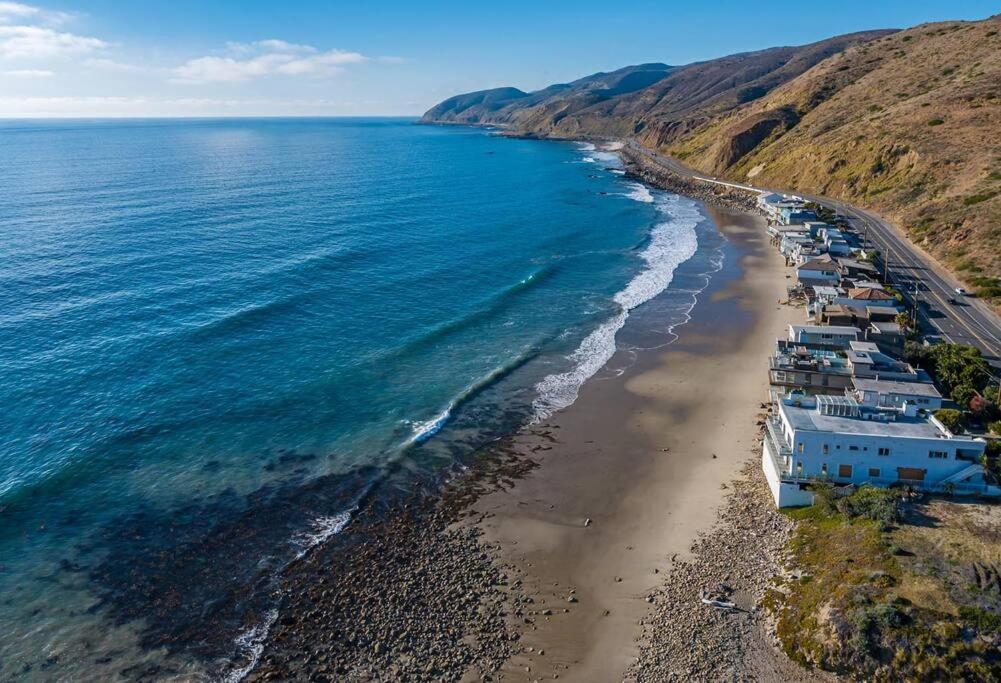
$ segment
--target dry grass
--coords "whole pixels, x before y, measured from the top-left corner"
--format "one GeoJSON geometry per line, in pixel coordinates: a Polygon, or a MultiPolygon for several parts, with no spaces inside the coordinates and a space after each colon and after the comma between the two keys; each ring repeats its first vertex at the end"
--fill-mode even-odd
{"type": "Polygon", "coordinates": [[[703,170],[740,179],[751,177],[759,184],[817,192],[841,197],[884,213],[905,227],[910,237],[954,268],[974,291],[1001,298],[1001,287],[991,287],[990,278],[1001,276],[1001,86],[1001,17],[979,22],[952,22],[920,26],[848,49],[729,116],[713,120],[669,149],[703,170]],[[767,112],[792,107],[801,115],[798,124],[769,138],[735,162],[719,168],[721,152],[749,121],[767,112]]]}
{"type": "Polygon", "coordinates": [[[789,547],[789,574],[780,580],[765,605],[775,616],[778,639],[793,660],[863,680],[998,680],[1001,676],[1001,585],[1001,507],[936,500],[909,506],[901,524],[882,530],[877,523],[857,518],[849,520],[811,507],[790,513],[799,522],[789,547]]]}

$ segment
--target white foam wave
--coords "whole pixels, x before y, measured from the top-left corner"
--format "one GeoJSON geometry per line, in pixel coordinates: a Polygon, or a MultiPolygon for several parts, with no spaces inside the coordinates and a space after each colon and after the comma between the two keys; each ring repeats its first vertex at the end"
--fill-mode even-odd
{"type": "Polygon", "coordinates": [[[578,142],[577,145],[579,150],[585,152],[591,152],[596,151],[597,148],[594,144],[586,142],[578,142]]]}
{"type": "Polygon", "coordinates": [[[572,370],[547,376],[535,386],[538,396],[533,403],[537,419],[544,419],[575,401],[584,382],[598,372],[614,356],[616,334],[624,325],[632,309],[650,300],[669,286],[676,268],[695,254],[698,242],[695,229],[701,217],[694,202],[676,195],[665,195],[657,198],[657,208],[668,219],[657,224],[651,233],[650,242],[641,255],[648,266],[633,278],[613,299],[619,308],[617,313],[588,335],[568,358],[573,363],[572,370]]]}
{"type": "Polygon", "coordinates": [[[449,406],[434,418],[423,422],[412,423],[413,434],[408,441],[408,444],[418,443],[429,438],[438,432],[447,422],[451,416],[451,411],[454,404],[449,404],[449,406]]]}
{"type": "Polygon", "coordinates": [[[596,159],[594,157],[590,156],[586,156],[582,157],[581,161],[585,163],[596,163],[596,159]]]}
{"type": "Polygon", "coordinates": [[[629,186],[631,191],[626,196],[633,200],[645,203],[654,203],[654,198],[649,188],[641,183],[630,183],[629,186]]]}
{"type": "Polygon", "coordinates": [[[264,614],[264,618],[257,624],[240,634],[235,640],[238,656],[242,658],[246,663],[227,672],[223,678],[224,683],[239,683],[255,668],[263,651],[266,639],[272,626],[278,617],[278,609],[273,609],[264,614]]]}
{"type": "Polygon", "coordinates": [[[294,535],[291,541],[293,545],[298,549],[297,558],[301,558],[310,550],[343,530],[349,523],[356,508],[351,509],[331,516],[323,516],[315,518],[309,530],[300,532],[294,535]]]}

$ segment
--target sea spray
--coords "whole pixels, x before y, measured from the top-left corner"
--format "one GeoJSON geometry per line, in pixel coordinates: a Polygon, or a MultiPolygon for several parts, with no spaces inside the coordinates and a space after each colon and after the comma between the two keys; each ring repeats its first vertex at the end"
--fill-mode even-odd
{"type": "Polygon", "coordinates": [[[255,668],[264,649],[265,643],[270,630],[278,616],[278,609],[270,609],[264,616],[260,622],[249,628],[238,636],[236,640],[238,655],[243,662],[223,675],[222,679],[223,683],[239,683],[255,668]]]}

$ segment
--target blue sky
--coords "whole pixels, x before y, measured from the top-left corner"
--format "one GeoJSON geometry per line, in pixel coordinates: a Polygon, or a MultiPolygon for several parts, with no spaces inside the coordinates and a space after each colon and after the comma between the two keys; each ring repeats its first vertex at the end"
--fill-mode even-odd
{"type": "Polygon", "coordinates": [[[629,64],[656,61],[678,64],[777,45],[803,44],[841,33],[951,19],[979,19],[999,10],[996,2],[867,1],[811,2],[700,2],[508,0],[500,3],[356,0],[349,2],[292,1],[95,0],[66,3],[0,2],[0,116],[394,115],[415,115],[453,93],[510,84],[528,90],[629,64]]]}

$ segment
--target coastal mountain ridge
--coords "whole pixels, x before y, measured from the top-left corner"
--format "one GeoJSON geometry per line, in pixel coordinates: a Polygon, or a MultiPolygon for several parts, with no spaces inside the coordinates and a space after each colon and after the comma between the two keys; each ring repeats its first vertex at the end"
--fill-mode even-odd
{"type": "Polygon", "coordinates": [[[979,294],[996,301],[1001,294],[1001,14],[978,22],[954,21],[920,25],[904,30],[881,30],[849,34],[798,47],[778,47],[679,66],[647,63],[528,93],[509,87],[452,97],[426,112],[421,122],[497,125],[518,133],[554,138],[632,138],[647,147],[669,155],[704,173],[756,185],[829,195],[884,214],[904,229],[910,239],[946,263],[979,294]]]}

